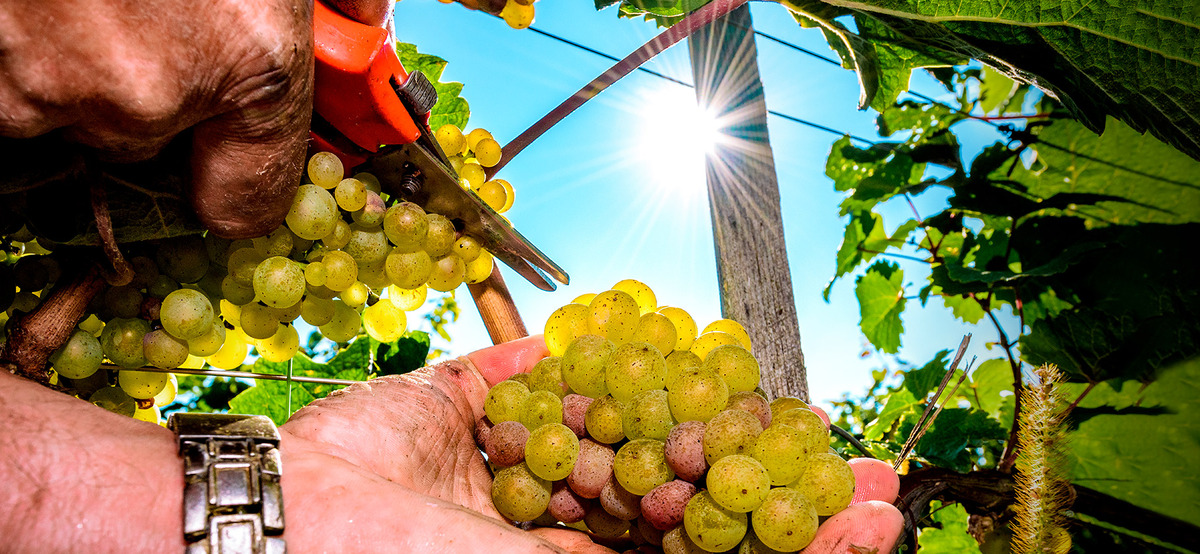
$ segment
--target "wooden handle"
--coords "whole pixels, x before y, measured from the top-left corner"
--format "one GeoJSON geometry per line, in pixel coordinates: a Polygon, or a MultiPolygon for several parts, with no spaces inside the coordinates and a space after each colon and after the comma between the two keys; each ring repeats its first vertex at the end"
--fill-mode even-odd
{"type": "Polygon", "coordinates": [[[499,266],[495,265],[489,277],[479,283],[467,285],[469,289],[493,343],[499,344],[528,336],[528,333],[504,281],[500,273],[499,266]]]}

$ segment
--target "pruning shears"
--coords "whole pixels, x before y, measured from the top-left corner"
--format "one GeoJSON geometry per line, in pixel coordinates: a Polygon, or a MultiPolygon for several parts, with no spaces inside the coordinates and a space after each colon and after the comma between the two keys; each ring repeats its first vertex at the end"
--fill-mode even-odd
{"type": "Polygon", "coordinates": [[[566,285],[569,276],[476,195],[463,188],[457,174],[429,128],[429,113],[438,99],[434,87],[420,71],[407,72],[400,62],[386,30],[351,20],[319,0],[314,1],[315,90],[311,136],[316,148],[337,154],[347,168],[356,167],[375,174],[386,192],[398,193],[429,211],[449,217],[459,230],[479,240],[486,249],[538,288],[551,291],[557,287],[550,277],[566,285]]]}

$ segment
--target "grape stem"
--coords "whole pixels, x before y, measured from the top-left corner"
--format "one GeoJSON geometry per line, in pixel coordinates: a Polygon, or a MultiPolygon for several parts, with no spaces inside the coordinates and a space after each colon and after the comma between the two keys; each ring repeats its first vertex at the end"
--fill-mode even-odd
{"type": "Polygon", "coordinates": [[[850,432],[834,424],[830,424],[829,429],[830,431],[844,439],[857,449],[864,454],[865,457],[874,459],[875,457],[864,444],[863,444],[850,432]]]}
{"type": "Polygon", "coordinates": [[[502,148],[502,157],[496,165],[485,170],[486,179],[490,179],[514,157],[535,140],[575,110],[658,54],[704,26],[745,4],[747,0],[716,0],[693,12],[615,64],[548,113],[502,148]]]}
{"type": "Polygon", "coordinates": [[[106,284],[96,264],[90,264],[87,269],[79,273],[67,284],[56,288],[37,309],[22,317],[11,329],[7,342],[0,351],[0,367],[10,372],[30,379],[45,385],[49,384],[49,375],[48,359],[53,352],[67,341],[78,322],[82,319],[89,304],[106,284]]]}

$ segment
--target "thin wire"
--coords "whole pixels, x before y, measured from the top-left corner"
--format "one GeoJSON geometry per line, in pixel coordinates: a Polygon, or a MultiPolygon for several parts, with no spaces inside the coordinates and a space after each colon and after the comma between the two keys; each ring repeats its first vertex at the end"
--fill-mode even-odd
{"type": "MultiPolygon", "coordinates": [[[[846,132],[798,117],[768,109],[767,113],[786,120],[840,136],[847,136],[851,139],[871,145],[877,144],[874,141],[846,132]]],[[[527,28],[538,34],[562,43],[585,51],[612,61],[619,61],[620,58],[541,29],[532,26],[527,28]]],[[[685,87],[694,88],[694,84],[682,80],[639,65],[636,70],[685,87]]],[[[830,60],[803,48],[780,40],[756,31],[756,33],[826,61],[841,66],[838,62],[830,60]]]]}

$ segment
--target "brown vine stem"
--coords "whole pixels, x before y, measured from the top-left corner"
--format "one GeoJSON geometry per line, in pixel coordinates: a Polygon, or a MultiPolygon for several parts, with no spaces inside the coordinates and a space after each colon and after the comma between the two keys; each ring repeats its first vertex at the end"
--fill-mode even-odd
{"type": "Polygon", "coordinates": [[[1090,382],[1086,388],[1081,393],[1070,405],[1066,407],[1061,415],[1062,418],[1066,418],[1095,387],[1099,383],[1095,382],[1090,382]]]}
{"type": "Polygon", "coordinates": [[[86,269],[76,274],[72,280],[63,286],[56,287],[37,309],[22,317],[10,331],[7,342],[0,352],[0,366],[11,373],[17,374],[44,384],[49,382],[48,360],[51,354],[68,339],[75,326],[82,318],[90,302],[105,284],[96,265],[90,264],[86,269]]]}
{"type": "Polygon", "coordinates": [[[486,178],[490,179],[522,150],[568,115],[607,88],[658,54],[704,26],[746,3],[747,0],[716,0],[690,14],[615,64],[548,113],[502,148],[502,158],[496,165],[486,170],[486,178]]]}
{"type": "Polygon", "coordinates": [[[91,203],[97,227],[97,231],[102,243],[103,248],[113,269],[111,273],[106,271],[104,276],[107,281],[114,286],[123,286],[131,283],[134,276],[134,270],[122,254],[116,241],[110,213],[107,202],[103,181],[95,178],[90,185],[91,203]]]}
{"type": "Polygon", "coordinates": [[[1016,460],[1016,447],[1022,403],[1020,395],[1023,385],[1020,362],[1016,360],[1012,352],[1012,345],[998,320],[990,308],[986,312],[997,331],[999,335],[1001,346],[1003,347],[1013,372],[1014,412],[1014,417],[1012,425],[998,469],[1005,472],[1011,472],[1012,467],[1016,460]]]}

